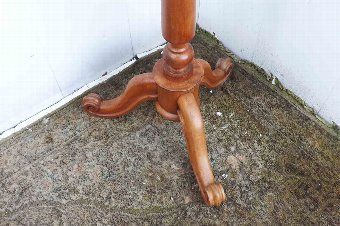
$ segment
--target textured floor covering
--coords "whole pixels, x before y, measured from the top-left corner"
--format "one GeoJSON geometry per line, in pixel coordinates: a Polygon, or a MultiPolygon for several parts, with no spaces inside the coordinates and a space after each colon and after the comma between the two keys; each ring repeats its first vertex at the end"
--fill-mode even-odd
{"type": "MultiPolygon", "coordinates": [[[[101,119],[89,117],[81,110],[79,98],[66,106],[0,143],[0,225],[34,224],[39,225],[86,225],[90,224],[105,225],[149,224],[154,225],[169,224],[173,225],[198,224],[306,224],[339,224],[340,183],[339,137],[328,133],[271,88],[256,78],[254,70],[245,62],[239,62],[234,70],[236,78],[228,81],[221,87],[211,92],[207,89],[201,89],[202,104],[201,109],[205,121],[209,153],[216,179],[223,184],[229,200],[219,208],[209,208],[202,203],[186,151],[180,124],[167,121],[157,114],[152,102],[143,104],[131,113],[118,119],[101,119]],[[216,112],[223,113],[219,117],[216,112]]],[[[133,75],[149,71],[160,56],[159,52],[141,60],[94,90],[107,98],[114,97],[120,94],[133,75]]],[[[214,64],[218,58],[228,54],[217,41],[203,32],[199,32],[193,43],[197,55],[214,64]]]]}

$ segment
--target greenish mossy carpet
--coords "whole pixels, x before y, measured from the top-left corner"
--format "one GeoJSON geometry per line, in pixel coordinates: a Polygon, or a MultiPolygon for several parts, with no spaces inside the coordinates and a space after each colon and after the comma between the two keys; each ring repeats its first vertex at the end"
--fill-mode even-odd
{"type": "MultiPolygon", "coordinates": [[[[228,199],[219,209],[203,205],[189,161],[180,124],[164,120],[156,111],[153,102],[145,103],[127,115],[116,119],[103,119],[90,117],[82,111],[79,98],[23,130],[0,142],[0,225],[131,225],[223,225],[227,224],[304,225],[316,224],[323,225],[339,225],[340,183],[339,136],[326,130],[304,112],[277,92],[272,86],[258,78],[259,71],[247,62],[236,60],[234,77],[215,90],[201,89],[201,110],[205,122],[209,155],[216,178],[223,185],[228,199]]],[[[107,98],[115,97],[123,91],[127,83],[134,75],[151,71],[154,64],[161,56],[159,51],[140,60],[122,72],[92,90],[107,98]]],[[[218,41],[202,31],[198,31],[193,43],[196,55],[214,65],[219,57],[225,57],[232,54],[223,48],[218,41]]]]}

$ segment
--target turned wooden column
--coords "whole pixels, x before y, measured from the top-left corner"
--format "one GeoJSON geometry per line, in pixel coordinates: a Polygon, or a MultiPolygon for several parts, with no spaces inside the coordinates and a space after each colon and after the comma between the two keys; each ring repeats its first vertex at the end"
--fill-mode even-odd
{"type": "Polygon", "coordinates": [[[183,126],[183,130],[186,140],[187,148],[191,163],[199,188],[202,197],[206,204],[210,206],[219,206],[226,198],[223,188],[220,183],[216,183],[213,174],[208,155],[205,134],[204,123],[200,111],[200,106],[199,89],[201,85],[211,88],[215,88],[221,84],[231,75],[233,64],[231,58],[219,59],[216,65],[216,69],[212,70],[209,63],[201,59],[194,59],[194,51],[190,43],[195,34],[196,18],[196,0],[162,0],[162,33],[164,38],[169,42],[164,49],[162,59],[158,60],[155,65],[152,72],[136,76],[129,82],[123,94],[111,100],[105,100],[97,94],[92,93],[83,98],[82,104],[85,111],[94,116],[108,118],[114,118],[128,113],[141,103],[148,100],[156,100],[156,110],[165,118],[174,121],[180,121],[183,126]]]}
{"type": "Polygon", "coordinates": [[[192,47],[189,43],[195,35],[196,19],[196,4],[195,0],[187,0],[183,1],[173,0],[162,0],[162,32],[164,39],[170,43],[166,45],[164,50],[163,59],[165,60],[164,71],[167,75],[175,77],[182,77],[192,73],[192,61],[194,57],[194,52],[192,47]]]}
{"type": "Polygon", "coordinates": [[[163,36],[169,43],[165,46],[161,63],[155,65],[154,71],[156,71],[155,76],[155,80],[159,87],[158,92],[158,100],[156,104],[156,110],[166,118],[173,121],[179,121],[178,108],[177,99],[182,95],[189,92],[193,93],[198,103],[199,101],[198,93],[201,77],[203,76],[204,72],[200,66],[194,63],[194,51],[190,43],[189,43],[195,35],[196,21],[196,0],[162,0],[162,32],[163,36]]]}

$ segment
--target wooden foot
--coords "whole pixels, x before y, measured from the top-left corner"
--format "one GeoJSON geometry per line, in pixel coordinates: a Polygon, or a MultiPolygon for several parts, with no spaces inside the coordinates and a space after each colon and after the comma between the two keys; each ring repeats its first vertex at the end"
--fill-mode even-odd
{"type": "Polygon", "coordinates": [[[184,132],[186,139],[187,147],[190,159],[191,164],[197,180],[201,194],[206,204],[210,206],[219,206],[226,198],[223,188],[220,183],[215,183],[210,163],[208,156],[205,135],[205,130],[198,103],[192,93],[188,93],[179,97],[178,102],[180,119],[183,126],[184,132]]]}
{"type": "Polygon", "coordinates": [[[216,69],[212,71],[210,64],[204,60],[200,59],[196,59],[201,65],[204,69],[204,75],[201,84],[209,88],[214,88],[220,85],[227,79],[228,79],[231,74],[233,67],[233,63],[231,58],[228,58],[224,59],[220,58],[217,63],[216,65],[216,69]]]}
{"type": "Polygon", "coordinates": [[[153,99],[157,99],[157,87],[152,73],[147,73],[140,75],[136,76],[130,80],[123,94],[111,100],[103,100],[98,94],[92,93],[89,94],[83,98],[82,105],[84,110],[91,115],[100,117],[111,118],[118,117],[128,113],[136,107],[141,103],[145,101],[153,99]]]}

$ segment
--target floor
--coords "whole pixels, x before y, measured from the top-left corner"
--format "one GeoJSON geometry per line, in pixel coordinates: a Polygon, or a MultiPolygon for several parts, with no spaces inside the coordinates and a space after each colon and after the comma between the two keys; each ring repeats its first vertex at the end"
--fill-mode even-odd
{"type": "MultiPolygon", "coordinates": [[[[327,131],[305,112],[278,92],[276,88],[260,79],[262,71],[242,60],[237,60],[234,76],[221,87],[211,91],[202,87],[201,93],[202,101],[201,109],[205,122],[209,154],[216,179],[223,184],[228,200],[219,208],[209,208],[202,203],[186,151],[180,124],[164,120],[156,111],[152,102],[145,103],[128,115],[115,119],[102,119],[90,117],[82,111],[79,98],[32,125],[0,142],[0,225],[34,224],[39,225],[86,225],[90,224],[105,225],[125,225],[129,224],[160,225],[212,224],[216,225],[263,224],[304,224],[339,225],[340,193],[340,139],[338,135],[327,131]]],[[[142,59],[105,83],[95,87],[94,91],[107,98],[114,97],[121,93],[128,81],[136,74],[147,72],[161,55],[157,52],[142,59]]],[[[215,39],[199,29],[193,44],[196,54],[213,64],[220,58],[231,54],[215,39]]]]}

